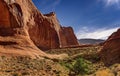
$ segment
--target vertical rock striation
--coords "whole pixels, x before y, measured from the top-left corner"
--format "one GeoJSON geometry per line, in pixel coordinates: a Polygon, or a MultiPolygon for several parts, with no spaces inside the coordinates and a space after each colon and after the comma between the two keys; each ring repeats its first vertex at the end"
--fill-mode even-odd
{"type": "Polygon", "coordinates": [[[118,31],[113,33],[107,40],[105,43],[103,48],[101,52],[100,53],[101,57],[105,64],[109,66],[110,65],[117,63],[120,63],[120,29],[118,29],[118,31]]]}
{"type": "MultiPolygon", "coordinates": [[[[0,0],[0,13],[1,11],[0,18],[0,47],[4,49],[9,47],[12,48],[17,49],[15,48],[19,48],[19,50],[21,50],[21,48],[23,53],[20,54],[26,54],[26,52],[28,53],[31,54],[27,49],[31,50],[33,53],[35,55],[39,53],[38,51],[42,52],[40,53],[42,54],[46,54],[44,53],[38,49],[39,48],[43,50],[58,48],[61,48],[65,46],[70,47],[74,46],[79,45],[77,41],[77,39],[74,34],[73,29],[70,27],[61,27],[58,20],[57,21],[56,14],[53,12],[52,12],[48,14],[43,14],[39,12],[32,2],[32,0],[0,0]],[[28,51],[24,51],[23,50],[27,50],[28,51]],[[5,48],[2,47],[5,46],[5,48]]],[[[10,50],[12,49],[8,49],[8,51],[10,54],[10,50]]],[[[16,51],[14,49],[13,53],[16,51]]],[[[17,50],[16,53],[19,53],[17,50]]]]}

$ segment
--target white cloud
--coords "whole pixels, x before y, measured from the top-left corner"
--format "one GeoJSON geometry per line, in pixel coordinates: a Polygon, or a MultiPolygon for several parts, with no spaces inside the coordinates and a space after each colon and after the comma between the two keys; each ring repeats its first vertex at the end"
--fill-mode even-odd
{"type": "Polygon", "coordinates": [[[100,0],[98,1],[103,1],[104,2],[106,6],[110,6],[114,5],[115,6],[120,7],[120,0],[100,0]]]}
{"type": "Polygon", "coordinates": [[[119,0],[106,0],[107,5],[118,4],[119,2],[119,0]]]}
{"type": "Polygon", "coordinates": [[[108,29],[106,28],[98,29],[94,29],[97,31],[92,31],[91,33],[89,29],[89,32],[87,26],[85,29],[83,28],[78,32],[76,34],[77,38],[80,39],[86,38],[99,39],[107,39],[113,32],[117,31],[118,28],[120,28],[120,27],[113,28],[108,29]],[[85,30],[87,27],[87,31],[85,30]]]}

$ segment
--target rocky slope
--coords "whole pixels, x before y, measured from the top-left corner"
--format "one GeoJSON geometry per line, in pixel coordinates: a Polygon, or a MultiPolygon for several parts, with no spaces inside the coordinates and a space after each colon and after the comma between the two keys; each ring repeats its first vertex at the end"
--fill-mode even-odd
{"type": "Polygon", "coordinates": [[[107,40],[104,45],[104,46],[101,52],[100,52],[102,59],[106,65],[112,65],[110,64],[120,63],[120,29],[118,29],[118,31],[113,33],[107,40]]]}
{"type": "Polygon", "coordinates": [[[45,50],[46,49],[57,48],[61,48],[64,46],[78,45],[77,39],[76,38],[73,32],[72,28],[68,27],[65,28],[60,26],[59,22],[56,17],[55,13],[52,12],[52,13],[44,15],[39,12],[36,8],[32,2],[32,0],[0,0],[0,13],[1,11],[0,18],[0,49],[1,55],[26,55],[35,57],[40,55],[41,56],[46,56],[46,54],[40,50],[41,49],[45,50]],[[40,49],[38,49],[39,46],[40,49]],[[69,37],[69,41],[68,39],[69,37]],[[69,32],[71,33],[68,33],[69,32]]]}

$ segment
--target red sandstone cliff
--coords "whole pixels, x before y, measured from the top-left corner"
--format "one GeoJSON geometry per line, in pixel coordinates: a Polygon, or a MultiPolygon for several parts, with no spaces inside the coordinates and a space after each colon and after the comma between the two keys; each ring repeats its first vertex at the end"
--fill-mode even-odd
{"type": "Polygon", "coordinates": [[[35,16],[35,26],[32,26],[29,30],[29,34],[34,43],[41,49],[43,50],[48,49],[59,48],[66,47],[64,46],[70,47],[74,46],[79,45],[77,41],[77,39],[74,34],[73,29],[70,27],[68,27],[64,28],[66,27],[61,27],[58,20],[57,21],[56,14],[54,12],[50,12],[52,13],[46,14],[44,15],[42,19],[44,20],[42,22],[41,19],[40,20],[38,15],[35,16]],[[30,30],[35,30],[34,32],[30,30]]]}
{"type": "Polygon", "coordinates": [[[60,43],[61,47],[74,47],[79,45],[76,37],[74,34],[72,27],[61,27],[60,31],[59,32],[60,37],[59,35],[60,39],[60,43]]]}
{"type": "Polygon", "coordinates": [[[69,28],[64,28],[60,26],[59,22],[56,17],[55,13],[46,14],[44,15],[39,12],[34,5],[31,0],[0,0],[0,13],[1,11],[0,18],[0,49],[2,49],[2,51],[0,51],[3,54],[12,54],[13,56],[14,52],[17,56],[17,54],[24,55],[28,55],[35,56],[40,54],[44,56],[45,55],[47,55],[44,52],[40,51],[37,47],[41,48],[39,49],[43,49],[60,48],[66,46],[73,46],[78,45],[78,43],[76,38],[73,32],[72,28],[68,27],[69,28]]]}
{"type": "Polygon", "coordinates": [[[107,40],[105,43],[103,48],[101,52],[100,52],[102,59],[106,65],[110,65],[116,63],[120,63],[120,29],[118,29],[118,31],[113,33],[107,40]]]}

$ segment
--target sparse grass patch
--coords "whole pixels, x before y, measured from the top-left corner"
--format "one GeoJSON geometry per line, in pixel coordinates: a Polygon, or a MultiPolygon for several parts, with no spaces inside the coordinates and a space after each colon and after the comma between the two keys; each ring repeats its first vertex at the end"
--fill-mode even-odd
{"type": "Polygon", "coordinates": [[[34,59],[27,57],[4,57],[6,56],[0,57],[0,73],[4,73],[3,74],[2,76],[6,76],[4,75],[8,74],[8,76],[83,76],[87,75],[94,76],[94,73],[99,70],[101,69],[108,68],[116,75],[118,75],[119,71],[119,67],[118,65],[113,67],[110,69],[109,67],[105,67],[103,63],[100,60],[100,58],[97,52],[97,50],[101,47],[95,48],[97,47],[85,47],[81,48],[73,48],[57,49],[49,51],[47,52],[53,54],[60,54],[67,53],[69,56],[69,58],[66,58],[62,60],[56,59],[52,59],[46,58],[42,59],[36,58],[38,59],[34,59]]]}
{"type": "Polygon", "coordinates": [[[21,75],[30,75],[30,73],[26,71],[21,73],[23,74],[21,75]]]}
{"type": "Polygon", "coordinates": [[[3,72],[3,76],[7,75],[5,74],[10,74],[7,76],[35,76],[33,75],[39,76],[43,76],[44,73],[44,76],[49,76],[47,75],[53,76],[51,75],[58,76],[66,75],[68,74],[64,68],[57,62],[55,62],[49,59],[33,59],[25,57],[6,57],[2,59],[1,57],[1,59],[2,62],[0,62],[0,67],[1,65],[0,69],[0,73],[3,72]],[[52,70],[56,70],[55,72],[52,70]]]}
{"type": "Polygon", "coordinates": [[[12,76],[20,76],[19,73],[13,73],[12,76]]]}

